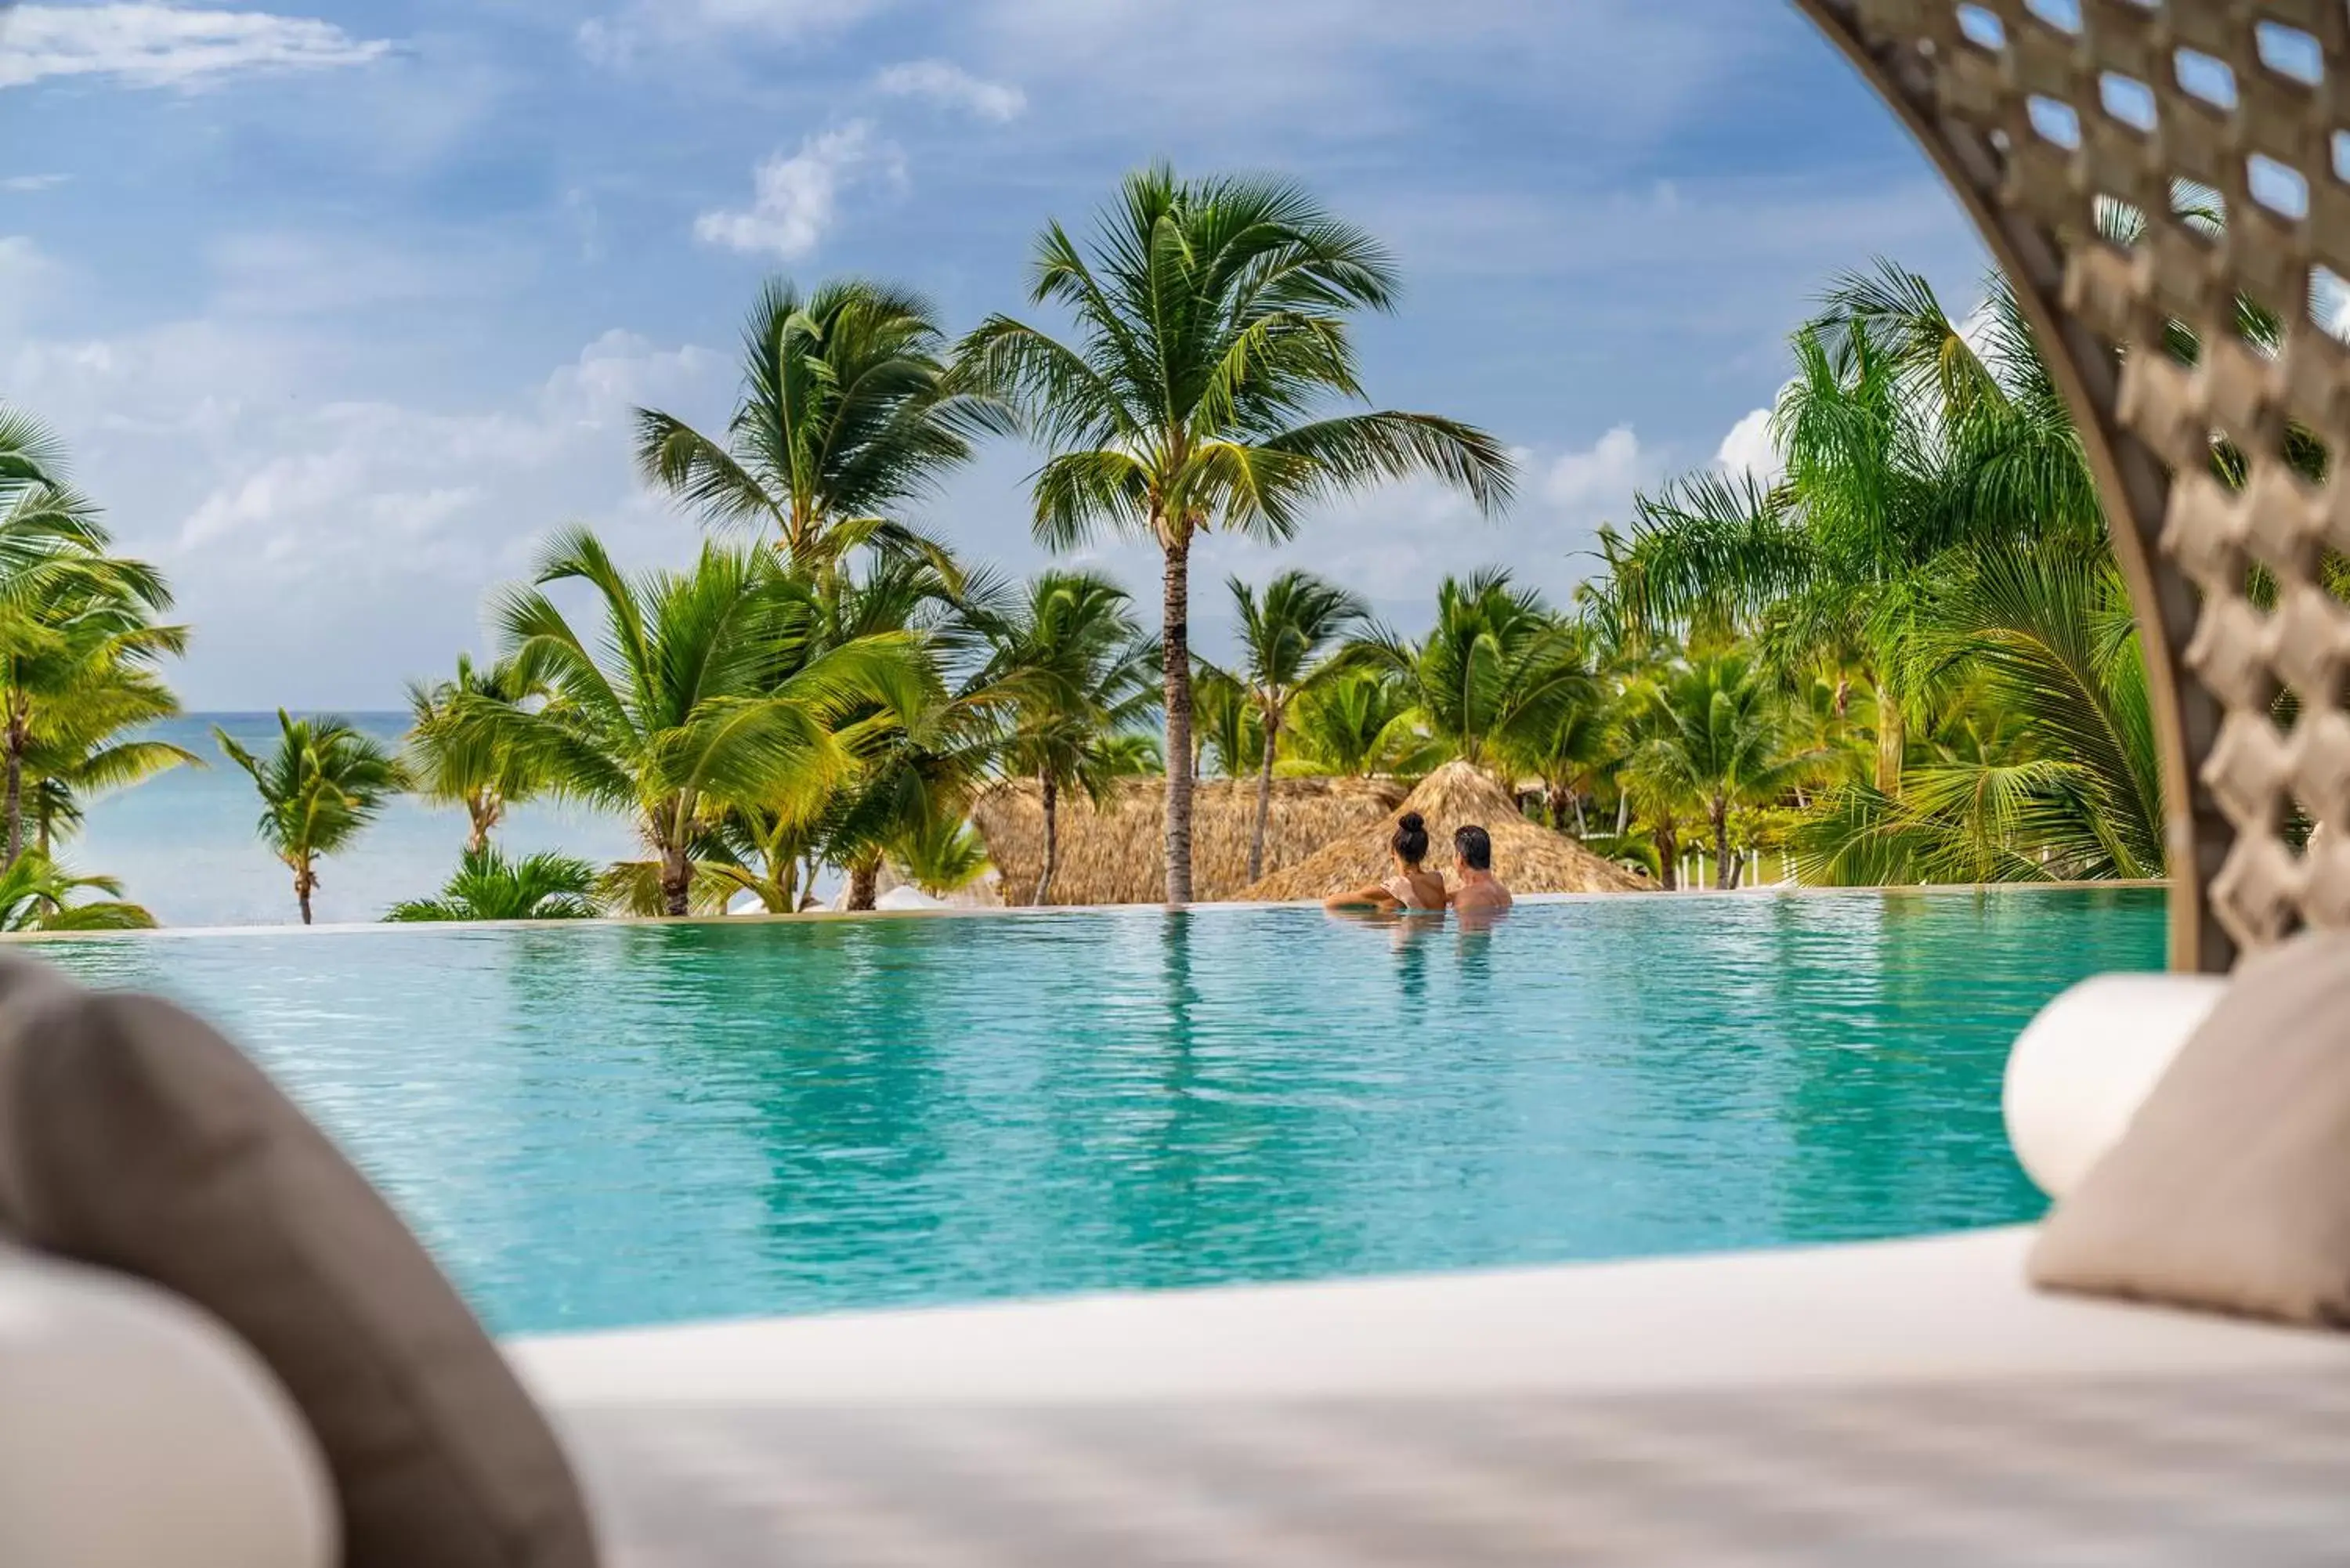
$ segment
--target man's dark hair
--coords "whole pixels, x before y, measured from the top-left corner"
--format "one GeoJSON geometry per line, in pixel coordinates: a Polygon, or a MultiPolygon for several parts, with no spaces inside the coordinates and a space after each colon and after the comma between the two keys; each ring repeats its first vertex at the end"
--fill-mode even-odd
{"type": "Polygon", "coordinates": [[[1454,839],[1456,855],[1463,866],[1475,871],[1491,872],[1492,847],[1489,834],[1482,826],[1465,825],[1455,831],[1454,839]]]}

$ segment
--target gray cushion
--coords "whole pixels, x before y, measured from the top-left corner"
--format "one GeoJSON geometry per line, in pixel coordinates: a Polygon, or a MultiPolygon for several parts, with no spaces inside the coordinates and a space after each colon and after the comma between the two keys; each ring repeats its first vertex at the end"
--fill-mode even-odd
{"type": "Polygon", "coordinates": [[[286,1386],[324,1449],[339,1495],[348,1568],[587,1568],[597,1557],[572,1470],[550,1429],[477,1322],[400,1220],[330,1143],[225,1038],[179,1009],[153,998],[88,993],[20,959],[0,959],[0,1223],[34,1247],[156,1282],[208,1309],[252,1345],[286,1386]]]}
{"type": "Polygon", "coordinates": [[[2043,1287],[2199,1307],[2303,1324],[2350,1325],[2350,933],[2309,934],[2249,961],[2139,1108],[2125,1135],[2052,1213],[2030,1259],[2031,1279],[2043,1287]]]}

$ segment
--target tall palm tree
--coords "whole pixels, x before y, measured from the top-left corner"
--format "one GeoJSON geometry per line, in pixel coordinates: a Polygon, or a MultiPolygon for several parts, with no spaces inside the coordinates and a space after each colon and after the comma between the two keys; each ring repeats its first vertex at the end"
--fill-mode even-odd
{"type": "Polygon", "coordinates": [[[1513,751],[1555,728],[1567,713],[1593,703],[1597,691],[1585,639],[1576,623],[1555,613],[1534,590],[1516,587],[1507,572],[1490,568],[1464,579],[1446,578],[1439,587],[1436,623],[1419,643],[1411,645],[1385,633],[1366,641],[1362,657],[1399,673],[1407,682],[1421,721],[1431,734],[1464,761],[1490,769],[1508,763],[1513,751]]]}
{"type": "Polygon", "coordinates": [[[484,845],[465,849],[459,867],[436,898],[396,903],[384,918],[390,923],[586,919],[598,913],[593,895],[598,876],[586,860],[545,851],[512,862],[494,846],[484,845]]]}
{"type": "Polygon", "coordinates": [[[1248,867],[1249,882],[1260,880],[1277,753],[1291,708],[1299,698],[1345,668],[1335,655],[1346,639],[1368,623],[1369,607],[1353,592],[1303,570],[1290,570],[1271,580],[1261,596],[1237,576],[1229,580],[1242,655],[1238,668],[1230,672],[1256,715],[1261,734],[1261,757],[1248,867]]]}
{"type": "Polygon", "coordinates": [[[743,395],[723,438],[703,434],[671,413],[638,410],[637,459],[645,477],[713,524],[764,533],[790,568],[824,581],[863,546],[944,556],[906,524],[900,509],[930,493],[942,474],[970,459],[974,434],[1008,428],[1008,418],[991,399],[946,387],[941,353],[945,340],[928,301],[896,286],[852,277],[826,282],[804,296],[788,280],[771,280],[762,290],[743,329],[743,395]]]}
{"type": "Polygon", "coordinates": [[[462,806],[469,819],[465,854],[477,855],[485,849],[510,806],[527,801],[542,785],[524,757],[479,723],[466,722],[458,710],[458,698],[514,705],[542,695],[525,688],[510,660],[478,668],[468,655],[460,653],[452,680],[432,683],[411,681],[408,690],[412,723],[404,744],[404,763],[420,795],[433,805],[462,806]]]}
{"type": "Polygon", "coordinates": [[[1358,311],[1391,309],[1398,280],[1388,253],[1365,233],[1337,220],[1289,182],[1241,178],[1185,181],[1163,165],[1131,174],[1085,249],[1055,223],[1036,241],[1031,300],[1067,308],[1078,327],[1072,343],[1008,317],[993,317],[965,340],[959,358],[967,383],[1011,401],[1051,453],[1034,481],[1035,532],[1052,548],[1075,548],[1108,526],[1154,543],[1162,554],[1162,673],[1167,759],[1166,893],[1170,904],[1191,900],[1192,661],[1189,631],[1191,550],[1201,533],[1226,529],[1273,542],[1292,537],[1314,503],[1384,481],[1428,473],[1459,488],[1488,512],[1507,504],[1514,483],[1511,457],[1492,438],[1460,421],[1426,414],[1326,409],[1364,400],[1348,319],[1358,311]]]}
{"type": "Polygon", "coordinates": [[[695,844],[735,806],[811,811],[850,774],[854,758],[840,731],[861,710],[912,711],[925,700],[927,675],[916,647],[901,635],[868,637],[808,655],[817,617],[808,584],[780,570],[770,554],[706,545],[689,570],[626,574],[591,532],[571,528],[552,539],[532,585],[509,588],[496,600],[494,618],[516,680],[549,697],[533,709],[464,692],[452,698],[451,711],[481,744],[506,748],[555,794],[629,812],[654,859],[662,910],[672,917],[689,913],[695,844]],[[602,624],[591,639],[542,590],[555,583],[577,583],[591,592],[602,624]]]}
{"type": "Polygon", "coordinates": [[[1780,692],[1763,668],[1748,653],[1735,651],[1695,659],[1666,671],[1645,694],[1627,770],[1648,794],[1701,815],[1711,830],[1719,889],[1738,885],[1729,841],[1729,815],[1733,808],[1769,804],[1783,796],[1821,760],[1808,753],[1787,753],[1780,692]]]}
{"type": "Polygon", "coordinates": [[[281,708],[277,744],[266,758],[257,757],[216,725],[213,734],[224,753],[252,776],[264,805],[256,828],[261,838],[291,871],[303,925],[312,924],[317,860],[348,847],[377,818],[387,801],[407,784],[397,760],[388,748],[342,718],[331,716],[296,720],[281,708]]]}
{"type": "Polygon", "coordinates": [[[1130,611],[1130,596],[1107,578],[1090,573],[1047,571],[1031,579],[1018,606],[992,621],[988,680],[1009,697],[1009,730],[1003,751],[1005,771],[1038,782],[1043,815],[1043,865],[1031,902],[1048,905],[1058,864],[1058,806],[1063,792],[1081,790],[1098,805],[1135,763],[1135,753],[1118,740],[1147,721],[1159,701],[1151,673],[1157,652],[1130,611]]]}
{"type": "Polygon", "coordinates": [[[141,905],[122,901],[120,882],[109,877],[73,875],[39,852],[24,854],[0,873],[0,930],[10,932],[144,929],[158,924],[151,913],[141,905]],[[102,898],[77,901],[76,895],[87,891],[100,893],[102,898]]]}

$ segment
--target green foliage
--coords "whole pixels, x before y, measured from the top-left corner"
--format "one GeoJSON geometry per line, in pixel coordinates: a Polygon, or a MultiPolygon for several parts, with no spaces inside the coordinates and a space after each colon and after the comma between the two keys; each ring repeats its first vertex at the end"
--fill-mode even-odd
{"type": "Polygon", "coordinates": [[[0,929],[11,932],[47,932],[152,929],[157,924],[152,915],[140,905],[121,901],[122,885],[109,877],[73,875],[36,850],[22,854],[0,874],[0,929]],[[103,898],[76,901],[76,894],[96,891],[103,898]]]}
{"type": "Polygon", "coordinates": [[[527,688],[510,660],[478,669],[468,655],[459,654],[454,679],[432,684],[413,680],[408,687],[412,724],[406,740],[403,762],[416,793],[433,805],[463,806],[469,817],[468,853],[483,850],[510,806],[529,800],[545,781],[494,727],[469,721],[469,704],[500,703],[514,707],[546,694],[527,688]]]}
{"type": "Polygon", "coordinates": [[[523,707],[471,692],[452,697],[451,712],[473,741],[512,756],[552,794],[629,813],[658,864],[666,912],[687,913],[694,845],[733,809],[763,809],[805,818],[821,810],[855,771],[857,745],[927,707],[935,681],[914,636],[892,631],[826,645],[817,593],[806,579],[784,573],[771,552],[706,545],[689,570],[624,574],[592,533],[569,529],[554,538],[533,585],[506,590],[494,610],[505,659],[525,687],[548,693],[543,706],[523,707]],[[555,583],[577,583],[590,591],[602,624],[591,640],[542,589],[555,583]]]}
{"type": "Polygon", "coordinates": [[[897,843],[897,856],[910,880],[924,893],[941,898],[972,885],[990,868],[984,840],[966,823],[935,819],[920,824],[897,843]]]}
{"type": "Polygon", "coordinates": [[[1438,589],[1436,623],[1416,645],[1384,634],[1365,643],[1359,656],[1364,661],[1392,670],[1403,680],[1421,724],[1453,754],[1480,766],[1504,766],[1513,751],[1540,748],[1575,711],[1593,707],[1600,698],[1585,635],[1572,620],[1558,614],[1534,590],[1516,587],[1505,571],[1488,569],[1463,579],[1447,577],[1438,589]]]}
{"type": "Polygon", "coordinates": [[[1289,732],[1295,765],[1301,772],[1354,777],[1375,775],[1416,778],[1432,770],[1448,756],[1444,746],[1423,732],[1406,678],[1397,671],[1349,668],[1300,695],[1289,732]]]}
{"type": "Polygon", "coordinates": [[[588,861],[550,852],[536,853],[513,862],[492,846],[465,850],[457,869],[435,899],[405,901],[394,906],[384,918],[390,922],[480,921],[587,919],[598,913],[594,896],[598,873],[588,861]]]}

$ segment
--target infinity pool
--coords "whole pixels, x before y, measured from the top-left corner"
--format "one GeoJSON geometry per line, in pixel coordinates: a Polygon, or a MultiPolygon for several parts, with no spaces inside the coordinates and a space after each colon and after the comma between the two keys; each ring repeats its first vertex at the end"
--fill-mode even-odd
{"type": "Polygon", "coordinates": [[[2041,1204],[2005,1149],[1997,1099],[2005,1047],[2036,1007],[2080,976],[2160,964],[2163,904],[2154,891],[1599,899],[1530,906],[1485,934],[1431,920],[1375,926],[1297,909],[1161,910],[924,920],[116,938],[45,944],[44,954],[96,981],[172,993],[236,1033],[388,1189],[497,1329],[540,1331],[1068,1292],[1464,1268],[1924,1232],[2029,1219],[2041,1204]]]}

